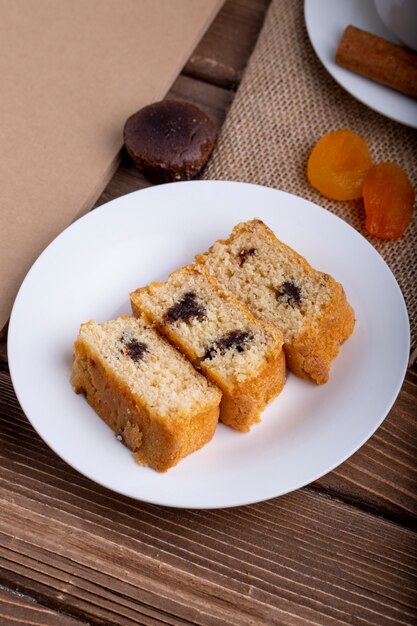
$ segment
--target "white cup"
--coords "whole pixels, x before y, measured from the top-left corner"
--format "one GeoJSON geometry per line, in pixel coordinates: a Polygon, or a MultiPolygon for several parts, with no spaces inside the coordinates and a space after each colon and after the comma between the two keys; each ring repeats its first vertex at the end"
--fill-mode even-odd
{"type": "Polygon", "coordinates": [[[405,45],[417,51],[417,0],[374,0],[375,7],[380,18],[386,27],[405,45]]]}

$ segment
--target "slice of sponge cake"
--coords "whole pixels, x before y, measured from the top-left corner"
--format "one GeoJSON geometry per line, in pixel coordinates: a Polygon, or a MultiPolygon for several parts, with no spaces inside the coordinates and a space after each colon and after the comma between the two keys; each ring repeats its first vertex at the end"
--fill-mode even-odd
{"type": "Polygon", "coordinates": [[[319,384],[325,383],[328,379],[332,359],[338,354],[340,344],[350,336],[354,327],[354,311],[347,301],[342,285],[327,274],[314,270],[303,257],[277,239],[274,234],[262,221],[256,219],[236,225],[228,239],[216,241],[207,253],[197,255],[196,260],[212,273],[216,280],[234,293],[258,318],[276,325],[283,333],[287,365],[297,376],[310,379],[319,384]]]}
{"type": "Polygon", "coordinates": [[[81,325],[79,336],[74,345],[74,357],[72,384],[77,393],[84,393],[89,403],[103,420],[107,423],[132,451],[137,462],[160,471],[165,471],[187,455],[203,446],[213,437],[218,420],[221,392],[193,368],[186,358],[156,333],[146,320],[126,316],[101,324],[91,321],[81,325]]]}
{"type": "Polygon", "coordinates": [[[220,420],[238,430],[248,431],[253,423],[260,420],[260,413],[269,401],[281,391],[285,380],[285,360],[282,348],[283,340],[280,331],[273,326],[259,320],[229,292],[220,286],[205,268],[194,264],[173,272],[165,283],[153,283],[149,286],[137,290],[131,294],[132,309],[135,315],[143,314],[149,318],[159,332],[168,338],[199,369],[213,382],[219,386],[223,393],[220,410],[220,420]]]}

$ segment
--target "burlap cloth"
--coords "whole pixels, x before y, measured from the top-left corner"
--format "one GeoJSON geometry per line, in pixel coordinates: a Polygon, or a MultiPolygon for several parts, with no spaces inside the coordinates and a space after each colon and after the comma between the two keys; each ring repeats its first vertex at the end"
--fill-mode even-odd
{"type": "Polygon", "coordinates": [[[348,127],[366,138],[375,163],[383,161],[395,162],[406,171],[413,185],[417,189],[417,131],[388,119],[359,103],[335,82],[318,60],[309,41],[304,22],[302,0],[272,0],[264,25],[240,86],[227,117],[216,148],[203,176],[207,179],[237,180],[270,186],[304,197],[329,210],[348,222],[367,238],[383,257],[393,272],[402,290],[408,310],[411,329],[411,360],[416,359],[417,319],[416,271],[417,229],[417,216],[414,210],[414,220],[400,240],[384,241],[368,235],[364,228],[364,211],[362,201],[342,202],[327,200],[310,186],[306,177],[307,158],[313,146],[325,132],[348,127]]]}

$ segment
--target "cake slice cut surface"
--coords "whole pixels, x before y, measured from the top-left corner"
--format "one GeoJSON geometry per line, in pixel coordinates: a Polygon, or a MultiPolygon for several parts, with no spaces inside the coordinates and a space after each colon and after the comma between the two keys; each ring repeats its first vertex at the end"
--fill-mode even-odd
{"type": "Polygon", "coordinates": [[[132,452],[137,462],[160,471],[165,471],[187,455],[203,446],[213,437],[219,416],[220,390],[199,374],[183,356],[157,333],[146,320],[123,316],[102,324],[91,321],[81,325],[80,332],[74,346],[74,362],[71,382],[76,393],[84,393],[88,402],[98,414],[124,442],[132,452]]]}
{"type": "Polygon", "coordinates": [[[208,252],[197,255],[196,261],[209,270],[218,281],[238,296],[258,318],[276,325],[283,333],[287,365],[297,376],[310,379],[319,384],[325,383],[328,379],[332,359],[338,354],[340,345],[351,335],[354,327],[354,313],[346,298],[342,285],[328,275],[313,269],[305,259],[292,249],[277,239],[273,232],[260,220],[255,219],[236,225],[228,239],[215,242],[208,252]]]}
{"type": "Polygon", "coordinates": [[[269,401],[281,391],[285,380],[285,359],[282,347],[283,342],[282,335],[278,329],[257,319],[250,311],[229,292],[219,285],[203,267],[193,264],[173,272],[165,283],[153,283],[149,286],[137,290],[130,295],[134,315],[145,315],[150,319],[160,333],[166,336],[199,369],[213,382],[219,386],[223,393],[220,409],[220,420],[237,430],[248,431],[253,423],[260,420],[260,413],[269,401]]]}

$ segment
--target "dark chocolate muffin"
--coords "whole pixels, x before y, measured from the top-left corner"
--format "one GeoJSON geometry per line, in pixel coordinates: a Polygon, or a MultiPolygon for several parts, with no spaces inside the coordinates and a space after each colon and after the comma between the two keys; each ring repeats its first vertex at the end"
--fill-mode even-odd
{"type": "Polygon", "coordinates": [[[204,112],[194,105],[180,101],[164,100],[145,107],[135,113],[126,121],[124,129],[124,145],[136,166],[149,181],[156,183],[189,180],[197,175],[206,163],[213,148],[216,137],[216,130],[212,121],[204,112]]]}

